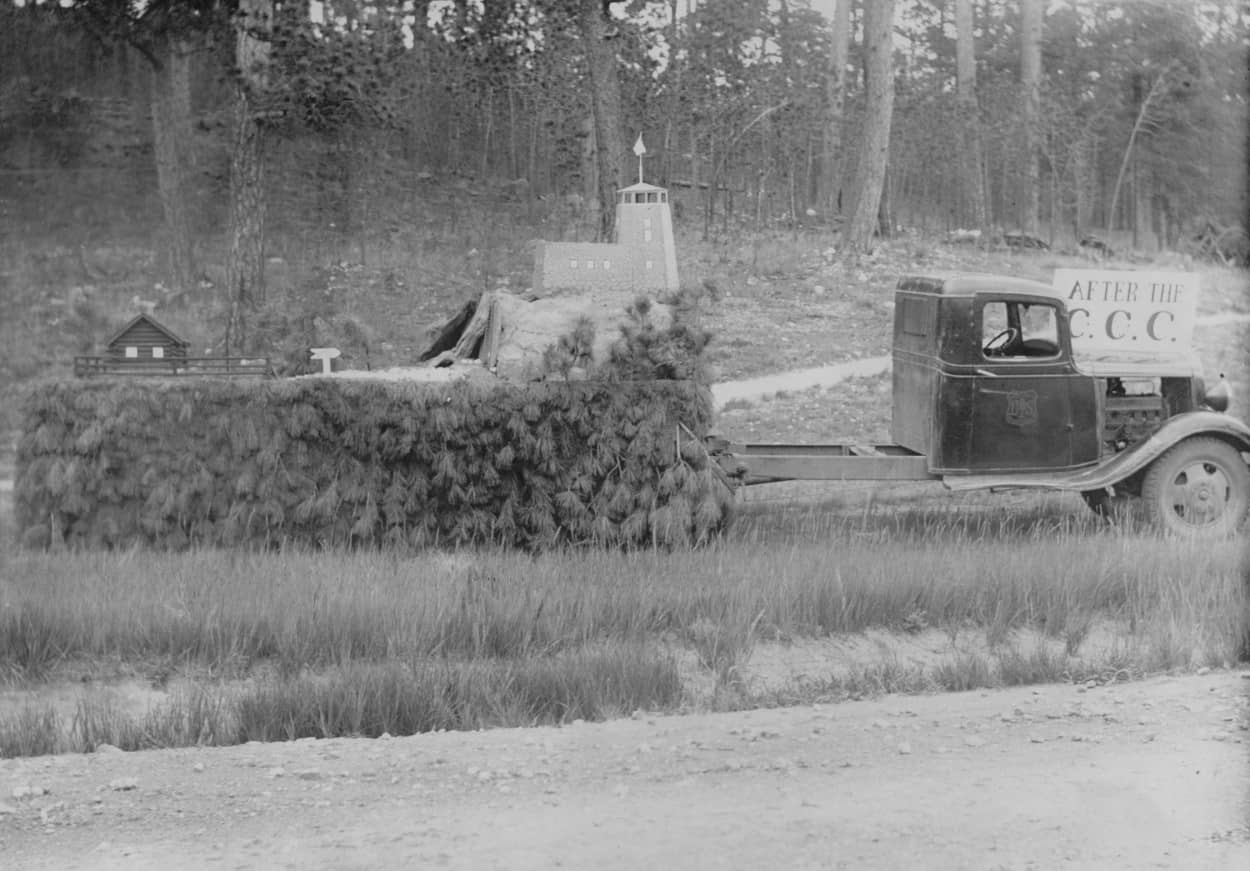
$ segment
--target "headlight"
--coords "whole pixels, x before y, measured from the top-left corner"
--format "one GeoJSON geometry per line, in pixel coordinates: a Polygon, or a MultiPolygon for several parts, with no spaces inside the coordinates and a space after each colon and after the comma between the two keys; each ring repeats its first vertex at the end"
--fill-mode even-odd
{"type": "Polygon", "coordinates": [[[1216,412],[1226,412],[1229,408],[1231,397],[1231,392],[1224,375],[1221,373],[1219,381],[1212,387],[1205,391],[1203,400],[1207,407],[1216,412]]]}

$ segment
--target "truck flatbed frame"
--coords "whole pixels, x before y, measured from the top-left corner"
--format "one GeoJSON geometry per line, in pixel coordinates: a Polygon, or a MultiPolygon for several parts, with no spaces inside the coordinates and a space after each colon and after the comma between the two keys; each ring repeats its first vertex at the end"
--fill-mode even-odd
{"type": "Polygon", "coordinates": [[[741,482],[748,485],[795,480],[874,480],[891,481],[934,480],[938,477],[929,472],[927,459],[924,455],[897,445],[828,444],[824,445],[757,444],[726,444],[721,452],[734,458],[723,466],[728,474],[741,478],[741,482]]]}

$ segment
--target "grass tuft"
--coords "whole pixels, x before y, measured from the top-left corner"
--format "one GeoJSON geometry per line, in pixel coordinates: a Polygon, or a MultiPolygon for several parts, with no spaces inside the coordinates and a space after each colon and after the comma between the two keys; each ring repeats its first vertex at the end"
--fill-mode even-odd
{"type": "Polygon", "coordinates": [[[27,705],[8,717],[0,718],[0,758],[11,758],[46,755],[63,752],[67,749],[62,720],[57,711],[50,706],[35,706],[27,705]]]}
{"type": "Polygon", "coordinates": [[[232,694],[218,688],[201,686],[175,693],[140,717],[123,710],[110,695],[81,695],[68,728],[54,709],[28,706],[0,721],[0,756],[9,757],[65,752],[92,752],[104,743],[128,751],[164,747],[232,745],[249,741],[286,741],[307,738],[401,736],[433,731],[566,723],[575,720],[601,720],[639,710],[669,710],[681,704],[683,688],[673,659],[637,644],[611,645],[533,660],[356,664],[288,678],[274,674],[232,694]]]}

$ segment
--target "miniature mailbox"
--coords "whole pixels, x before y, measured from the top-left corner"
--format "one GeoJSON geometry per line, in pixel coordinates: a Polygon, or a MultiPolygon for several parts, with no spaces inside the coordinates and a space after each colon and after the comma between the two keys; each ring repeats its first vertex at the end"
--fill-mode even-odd
{"type": "Polygon", "coordinates": [[[332,361],[342,355],[340,349],[333,347],[327,347],[325,348],[314,348],[310,349],[310,355],[312,360],[322,362],[322,374],[330,374],[332,371],[332,361]]]}

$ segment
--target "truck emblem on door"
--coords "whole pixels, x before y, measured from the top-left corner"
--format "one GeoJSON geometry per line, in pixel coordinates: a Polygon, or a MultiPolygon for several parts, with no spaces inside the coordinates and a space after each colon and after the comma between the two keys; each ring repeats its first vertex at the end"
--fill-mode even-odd
{"type": "Polygon", "coordinates": [[[1038,418],[1037,403],[1037,394],[1035,390],[1013,391],[1007,393],[1006,420],[1007,424],[1014,426],[1023,426],[1036,423],[1038,418]]]}

